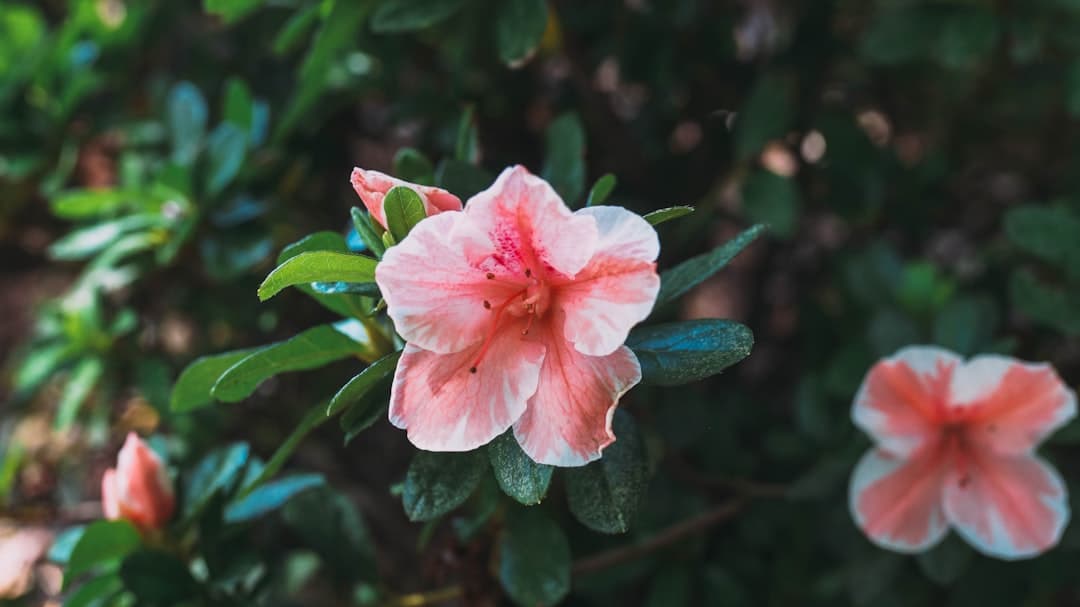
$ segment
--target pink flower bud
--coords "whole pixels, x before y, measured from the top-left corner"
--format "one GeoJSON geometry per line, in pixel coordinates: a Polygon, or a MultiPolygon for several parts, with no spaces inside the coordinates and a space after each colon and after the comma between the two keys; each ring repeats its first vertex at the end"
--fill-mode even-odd
{"type": "Polygon", "coordinates": [[[458,197],[440,188],[410,183],[376,171],[354,168],[351,177],[351,183],[354,189],[375,221],[385,228],[387,227],[383,206],[384,199],[387,192],[396,186],[405,186],[417,193],[423,202],[427,216],[446,211],[462,211],[462,203],[458,197]]]}
{"type": "Polygon", "coordinates": [[[172,516],[175,506],[173,487],[160,458],[133,432],[128,434],[126,441],[119,453],[117,467],[106,471],[102,480],[102,504],[105,517],[111,520],[126,519],[143,530],[160,529],[172,516]]]}

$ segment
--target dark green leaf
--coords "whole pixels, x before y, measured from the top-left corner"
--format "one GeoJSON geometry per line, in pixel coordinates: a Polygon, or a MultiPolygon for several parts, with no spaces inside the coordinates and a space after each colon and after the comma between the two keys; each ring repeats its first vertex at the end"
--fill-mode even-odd
{"type": "Polygon", "coordinates": [[[783,137],[790,124],[791,117],[792,87],[788,79],[777,74],[766,73],[757,81],[736,117],[734,132],[735,153],[738,159],[745,160],[755,156],[770,140],[783,137]]]}
{"type": "Polygon", "coordinates": [[[206,406],[213,402],[212,389],[224,372],[241,360],[258,349],[252,348],[203,357],[196,360],[183,370],[177,379],[173,388],[170,401],[170,408],[175,412],[188,412],[206,406]]]}
{"type": "Polygon", "coordinates": [[[295,11],[282,28],[273,41],[273,50],[274,54],[281,56],[293,49],[318,21],[321,4],[312,4],[295,11]]]}
{"type": "Polygon", "coordinates": [[[546,153],[542,175],[570,206],[574,206],[582,194],[585,186],[585,132],[579,116],[573,112],[560,115],[548,127],[545,135],[546,153]]]}
{"type": "Polygon", "coordinates": [[[212,395],[219,400],[226,402],[236,402],[244,399],[254,392],[263,381],[279,373],[317,368],[331,362],[357,354],[363,350],[361,345],[330,325],[322,325],[307,330],[285,341],[262,347],[233,365],[221,376],[212,389],[212,395]]]}
{"type": "Polygon", "coordinates": [[[1071,261],[1080,259],[1080,244],[1077,240],[1077,234],[1080,234],[1080,218],[1064,208],[1030,205],[1011,209],[1004,217],[1004,230],[1008,237],[1017,247],[1045,261],[1062,266],[1071,261]]]}
{"type": "Polygon", "coordinates": [[[488,455],[497,481],[502,491],[522,504],[529,505],[539,504],[545,496],[552,477],[553,467],[535,462],[521,449],[512,431],[507,431],[487,445],[488,455]]]}
{"type": "Polygon", "coordinates": [[[545,31],[548,17],[546,0],[504,0],[498,4],[495,14],[495,29],[496,45],[500,58],[503,62],[513,66],[520,65],[529,59],[538,46],[545,31]]]}
{"type": "Polygon", "coordinates": [[[657,298],[656,307],[658,308],[672,301],[725,267],[730,261],[752,242],[765,230],[765,226],[756,225],[741,233],[731,240],[707,253],[696,256],[661,274],[661,288],[657,298]]]}
{"type": "Polygon", "coordinates": [[[950,534],[936,546],[916,557],[919,567],[927,578],[942,586],[947,587],[955,583],[970,565],[974,554],[970,547],[955,534],[950,534]]]}
{"type": "Polygon", "coordinates": [[[570,591],[571,554],[569,543],[562,529],[537,509],[514,508],[509,511],[499,550],[499,578],[503,587],[514,602],[523,607],[537,607],[559,604],[570,591]]]}
{"type": "Polygon", "coordinates": [[[351,212],[353,223],[357,233],[368,249],[380,260],[387,249],[380,235],[381,227],[377,228],[371,218],[369,213],[357,207],[352,207],[351,212]]]}
{"type": "Polygon", "coordinates": [[[227,122],[219,124],[211,134],[207,143],[207,154],[206,161],[208,174],[206,188],[209,196],[215,196],[225,189],[235,178],[243,164],[247,150],[248,134],[238,126],[227,122]]]}
{"type": "Polygon", "coordinates": [[[455,159],[444,159],[438,166],[436,173],[436,184],[456,195],[463,200],[469,198],[490,186],[493,181],[493,176],[483,169],[463,161],[455,159]]]}
{"type": "Polygon", "coordinates": [[[224,120],[234,125],[246,133],[250,133],[253,125],[254,117],[254,101],[250,90],[247,85],[242,79],[234,77],[227,81],[225,89],[223,116],[224,120]]]}
{"type": "Polygon", "coordinates": [[[260,6],[262,0],[203,0],[203,5],[206,12],[219,16],[227,23],[232,23],[241,19],[260,6]]]}
{"type": "MultiPolygon", "coordinates": [[[[596,181],[590,191],[587,199],[586,206],[591,206],[602,205],[608,198],[618,183],[615,176],[609,173],[602,176],[596,181]]],[[[651,215],[662,212],[663,211],[657,211],[646,216],[646,220],[651,215]]]]}
{"type": "Polygon", "coordinates": [[[1080,335],[1080,311],[1076,304],[1080,295],[1080,289],[1066,290],[1048,286],[1041,282],[1028,270],[1019,270],[1013,273],[1010,282],[1011,298],[1015,306],[1036,322],[1053,327],[1071,336],[1080,335]]]}
{"type": "Polygon", "coordinates": [[[473,105],[466,105],[459,121],[455,147],[455,153],[453,159],[473,166],[478,160],[479,152],[478,133],[474,118],[475,111],[473,105]]]}
{"type": "Polygon", "coordinates": [[[379,381],[393,375],[398,361],[401,355],[400,351],[387,355],[374,362],[346,383],[333,397],[326,412],[326,416],[332,416],[345,408],[361,402],[365,397],[379,381]]]}
{"type": "Polygon", "coordinates": [[[417,193],[407,186],[396,186],[387,192],[383,204],[383,211],[385,215],[388,229],[397,242],[401,242],[416,224],[426,217],[426,213],[423,202],[417,193]]]}
{"type": "Polygon", "coordinates": [[[123,590],[123,583],[118,574],[110,574],[95,577],[80,586],[73,592],[67,595],[63,603],[64,607],[105,607],[112,604],[108,600],[123,590]]]}
{"type": "Polygon", "coordinates": [[[295,496],[303,492],[324,484],[323,476],[316,474],[304,474],[290,477],[262,485],[255,489],[245,496],[228,504],[224,512],[224,520],[228,523],[239,523],[252,520],[281,507],[295,496]]]}
{"type": "Polygon", "coordinates": [[[640,327],[632,331],[627,340],[627,345],[633,350],[641,365],[643,383],[667,386],[679,385],[694,382],[716,374],[747,357],[752,350],[754,339],[750,329],[734,321],[717,319],[701,319],[640,327]]]}
{"type": "Polygon", "coordinates": [[[413,31],[428,28],[448,18],[458,11],[464,4],[464,0],[386,0],[379,4],[372,17],[371,27],[375,31],[381,33],[391,33],[413,31]]]}
{"type": "Polygon", "coordinates": [[[181,82],[174,86],[168,95],[166,119],[172,145],[172,159],[181,166],[188,166],[193,164],[201,146],[207,124],[207,107],[204,97],[197,87],[189,82],[181,82]]]}
{"type": "Polygon", "coordinates": [[[691,206],[675,206],[654,211],[642,216],[653,226],[694,213],[695,208],[691,206]]]}
{"type": "Polygon", "coordinates": [[[565,477],[567,495],[571,512],[583,524],[593,530],[604,533],[623,533],[628,530],[645,489],[648,466],[643,442],[632,417],[620,408],[615,413],[612,427],[617,440],[604,450],[602,458],[583,467],[567,469],[565,477]]]}
{"type": "Polygon", "coordinates": [[[376,575],[373,549],[369,535],[359,512],[349,499],[329,487],[325,486],[300,494],[288,502],[282,512],[284,520],[293,528],[304,543],[322,556],[323,564],[338,579],[354,584],[358,580],[374,580],[376,575]]]}
{"type": "Polygon", "coordinates": [[[417,452],[408,469],[402,498],[405,511],[410,521],[430,521],[449,512],[463,503],[472,493],[483,478],[487,465],[486,458],[481,450],[459,453],[437,453],[425,451],[417,452]]]}
{"type": "Polygon", "coordinates": [[[777,175],[767,170],[758,170],[750,175],[743,185],[742,198],[747,219],[754,223],[766,224],[778,236],[788,238],[795,232],[799,209],[799,192],[791,179],[777,175]]]}
{"type": "Polygon", "coordinates": [[[187,516],[197,515],[217,492],[228,494],[235,489],[249,460],[250,452],[248,445],[243,443],[237,443],[212,452],[203,458],[190,474],[184,493],[184,511],[187,516]]]}
{"type": "Polygon", "coordinates": [[[933,333],[933,343],[937,344],[964,355],[971,356],[988,349],[998,325],[998,313],[993,301],[987,298],[963,297],[951,301],[940,310],[934,320],[933,333]]]}
{"type": "Polygon", "coordinates": [[[314,251],[331,251],[344,253],[348,251],[344,237],[336,232],[324,231],[311,234],[296,242],[290,244],[283,248],[275,262],[280,265],[302,253],[314,251]]]}
{"type": "Polygon", "coordinates": [[[269,299],[288,286],[318,282],[336,282],[369,283],[374,282],[377,261],[366,256],[328,251],[308,251],[287,260],[272,271],[258,288],[258,297],[263,301],[269,299]]]}
{"type": "Polygon", "coordinates": [[[418,150],[411,148],[401,148],[394,156],[394,172],[396,177],[405,181],[422,185],[434,185],[434,166],[431,161],[418,150]]]}
{"type": "Polygon", "coordinates": [[[82,573],[90,570],[95,567],[113,563],[138,547],[141,540],[138,532],[128,521],[118,520],[116,521],[97,521],[88,525],[71,553],[65,573],[65,579],[73,579],[82,573]]]}
{"type": "Polygon", "coordinates": [[[171,553],[146,548],[133,553],[124,560],[120,570],[120,576],[128,590],[135,595],[139,605],[173,605],[198,596],[198,587],[184,563],[171,553]]]}

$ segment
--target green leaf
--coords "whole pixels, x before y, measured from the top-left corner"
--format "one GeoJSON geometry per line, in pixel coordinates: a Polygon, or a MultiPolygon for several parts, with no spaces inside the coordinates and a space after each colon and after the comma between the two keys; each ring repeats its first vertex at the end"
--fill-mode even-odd
{"type": "Polygon", "coordinates": [[[52,213],[63,219],[78,220],[113,213],[133,199],[139,198],[137,193],[127,190],[109,188],[107,189],[83,189],[70,191],[59,194],[50,201],[50,208],[52,213]]]}
{"type": "Polygon", "coordinates": [[[1038,280],[1029,270],[1017,270],[1012,275],[1010,281],[1010,293],[1013,304],[1021,310],[1034,321],[1057,329],[1070,336],[1080,336],[1080,309],[1077,308],[1076,303],[1080,297],[1080,289],[1074,287],[1069,290],[1047,286],[1038,280]]]}
{"type": "MultiPolygon", "coordinates": [[[[277,264],[280,265],[302,253],[312,251],[329,251],[350,254],[344,236],[334,232],[325,231],[315,233],[285,247],[278,256],[277,264]]],[[[310,284],[297,284],[296,288],[309,296],[328,309],[344,317],[359,317],[369,315],[372,304],[368,304],[364,299],[353,294],[342,293],[333,295],[316,293],[310,284]]]]}
{"type": "Polygon", "coordinates": [[[311,4],[295,11],[274,39],[272,50],[275,55],[281,56],[292,50],[306,35],[317,22],[319,17],[321,4],[311,4]]]}
{"type": "Polygon", "coordinates": [[[204,97],[197,87],[189,82],[180,82],[172,88],[167,98],[166,120],[172,146],[172,160],[183,166],[189,166],[193,164],[198,153],[205,133],[207,121],[207,107],[204,97]]]}
{"type": "Polygon", "coordinates": [[[359,580],[373,581],[376,577],[374,554],[370,537],[359,512],[351,500],[326,485],[301,494],[288,502],[282,512],[283,518],[305,544],[322,556],[323,564],[338,580],[354,584],[359,580]]]}
{"type": "Polygon", "coordinates": [[[401,242],[416,224],[426,217],[426,213],[423,202],[417,193],[407,186],[395,186],[386,194],[383,204],[383,211],[386,218],[388,229],[397,242],[401,242]]]}
{"type": "Polygon", "coordinates": [[[359,236],[367,248],[376,258],[381,259],[386,249],[386,247],[380,235],[381,227],[377,228],[371,218],[369,213],[364,210],[353,206],[350,212],[354,226],[359,236]]]}
{"type": "Polygon", "coordinates": [[[361,345],[332,326],[322,325],[305,331],[285,341],[260,348],[241,360],[225,371],[213,387],[211,395],[224,402],[237,402],[251,395],[264,380],[280,373],[318,368],[331,362],[360,353],[363,349],[361,345]]]}
{"type": "Polygon", "coordinates": [[[799,194],[793,180],[775,174],[767,170],[758,170],[751,174],[743,184],[742,197],[746,216],[749,221],[768,225],[770,229],[780,237],[787,238],[793,235],[797,224],[799,209],[799,194]]]}
{"type": "Polygon", "coordinates": [[[54,425],[57,430],[64,430],[70,427],[77,417],[79,409],[97,384],[104,372],[104,364],[101,359],[93,357],[81,360],[72,371],[67,381],[57,406],[57,412],[54,425]]]}
{"type": "Polygon", "coordinates": [[[279,254],[276,263],[280,265],[302,253],[314,251],[331,251],[343,253],[348,253],[346,242],[342,235],[335,232],[324,231],[311,234],[298,241],[285,246],[279,254]]]}
{"type": "Polygon", "coordinates": [[[204,10],[208,13],[216,15],[220,17],[227,23],[233,23],[241,19],[249,14],[261,4],[262,0],[203,0],[204,10]]]}
{"type": "Polygon", "coordinates": [[[455,145],[455,153],[453,159],[467,164],[471,166],[478,161],[479,152],[478,133],[475,122],[474,107],[470,104],[465,107],[459,121],[455,145]]]}
{"type": "Polygon", "coordinates": [[[226,82],[224,100],[223,119],[239,128],[246,133],[250,133],[253,126],[254,116],[254,101],[250,89],[244,81],[237,77],[232,77],[226,82]]]}
{"type": "Polygon", "coordinates": [[[680,385],[697,381],[716,374],[747,357],[751,352],[754,341],[753,335],[749,328],[734,321],[715,319],[701,319],[640,327],[631,332],[626,343],[633,350],[641,365],[643,383],[666,386],[680,385]]]}
{"type": "Polygon", "coordinates": [[[300,284],[307,285],[313,282],[334,282],[339,281],[355,283],[374,283],[377,261],[366,256],[328,251],[308,251],[287,260],[272,271],[258,288],[259,299],[265,301],[287,287],[300,284]]]}
{"type": "Polygon", "coordinates": [[[209,196],[215,196],[223,191],[234,179],[243,165],[247,150],[248,134],[238,126],[226,122],[218,125],[211,134],[207,143],[207,164],[208,174],[206,188],[209,196]]]}
{"type": "Polygon", "coordinates": [[[464,0],[386,0],[379,4],[372,17],[371,28],[377,33],[392,33],[413,31],[428,28],[448,18],[458,11],[465,4],[464,0]]]}
{"type": "Polygon", "coordinates": [[[344,434],[344,444],[348,445],[354,438],[379,420],[386,418],[393,375],[389,374],[378,380],[372,388],[358,401],[346,409],[340,420],[340,426],[344,434]]]}
{"type": "Polygon", "coordinates": [[[317,474],[304,474],[286,478],[263,485],[255,489],[245,496],[228,504],[224,511],[224,520],[228,523],[241,523],[255,519],[280,508],[295,496],[311,489],[325,484],[323,477],[317,474]]]}
{"type": "Polygon", "coordinates": [[[387,355],[374,362],[346,383],[332,398],[326,412],[326,416],[332,416],[344,409],[362,402],[367,394],[382,380],[393,375],[401,355],[400,351],[387,355]]]}
{"type": "Polygon", "coordinates": [[[1080,244],[1077,240],[1077,234],[1080,234],[1080,218],[1066,208],[1030,205],[1012,208],[1004,217],[1004,230],[1009,239],[1020,249],[1045,261],[1056,265],[1063,266],[1070,262],[1080,261],[1080,244]]]}
{"type": "Polygon", "coordinates": [[[158,550],[144,549],[133,553],[124,560],[120,570],[120,576],[126,587],[136,598],[139,605],[173,605],[197,597],[199,590],[198,585],[191,575],[185,563],[172,554],[158,550]]]}
{"type": "Polygon", "coordinates": [[[568,205],[573,206],[582,194],[585,186],[585,132],[580,117],[575,113],[569,112],[561,115],[548,126],[545,137],[546,143],[546,152],[542,177],[550,183],[568,205]]]}
{"type": "Polygon", "coordinates": [[[378,287],[374,282],[366,283],[334,282],[314,282],[310,284],[313,291],[320,294],[326,294],[330,295],[339,294],[354,294],[375,297],[379,297],[381,293],[378,287]]]}
{"type": "Polygon", "coordinates": [[[247,444],[237,443],[211,452],[199,462],[189,476],[184,492],[184,511],[187,516],[197,515],[218,492],[229,494],[235,489],[250,458],[250,450],[247,444]]]}
{"type": "Polygon", "coordinates": [[[178,413],[187,412],[201,408],[213,402],[212,389],[222,375],[231,367],[257,350],[257,348],[251,348],[198,358],[185,368],[177,379],[173,388],[170,401],[171,410],[178,413]]]}
{"type": "Polygon", "coordinates": [[[118,574],[96,576],[80,586],[74,591],[67,595],[63,603],[64,607],[101,607],[112,604],[107,601],[123,590],[123,583],[118,574]]]}
{"type": "Polygon", "coordinates": [[[546,0],[504,0],[498,4],[495,14],[495,36],[499,57],[505,63],[512,66],[521,65],[531,57],[540,43],[547,25],[548,15],[546,0]]]}
{"type": "Polygon", "coordinates": [[[418,150],[406,147],[399,149],[394,158],[393,163],[395,176],[405,181],[422,185],[434,185],[434,166],[431,161],[418,150]]]}
{"type": "Polygon", "coordinates": [[[967,569],[973,559],[974,553],[969,546],[962,541],[954,534],[949,534],[942,542],[929,550],[917,555],[915,559],[925,576],[940,586],[947,587],[955,583],[967,569]]]}
{"type": "Polygon", "coordinates": [[[964,355],[972,356],[987,349],[992,341],[998,325],[998,313],[993,301],[987,298],[962,297],[951,301],[940,310],[934,319],[933,334],[933,343],[964,355]]]}
{"type": "Polygon", "coordinates": [[[545,496],[552,477],[553,467],[535,462],[521,449],[512,431],[507,431],[488,444],[487,451],[497,482],[504,493],[525,505],[539,504],[545,496]]]}
{"type": "Polygon", "coordinates": [[[655,226],[665,222],[685,216],[693,213],[695,209],[691,206],[675,206],[653,211],[643,216],[651,225],[655,226]]]}
{"type": "Polygon", "coordinates": [[[457,159],[444,159],[438,166],[436,173],[436,182],[438,186],[451,192],[462,199],[467,199],[487,188],[491,185],[494,179],[490,173],[481,168],[457,159]]]}
{"type": "Polygon", "coordinates": [[[138,547],[141,541],[138,531],[126,520],[107,521],[101,520],[88,525],[72,551],[65,572],[65,580],[70,580],[85,572],[97,567],[114,563],[138,547]]]}
{"type": "Polygon", "coordinates": [[[29,351],[19,365],[14,377],[14,390],[17,395],[24,396],[29,394],[48,378],[69,358],[73,355],[74,349],[71,344],[64,342],[51,344],[34,347],[29,351]]]}
{"type": "Polygon", "coordinates": [[[757,238],[766,228],[762,225],[754,225],[731,240],[707,253],[696,256],[661,274],[661,287],[655,307],[658,308],[674,300],[725,267],[730,261],[757,238]]]}
{"type": "Polygon", "coordinates": [[[238,495],[243,498],[249,495],[265,482],[274,476],[284,465],[303,439],[308,434],[328,419],[324,413],[327,405],[324,401],[310,408],[300,422],[280,445],[271,458],[255,477],[246,482],[238,495]]]}
{"type": "Polygon", "coordinates": [[[777,74],[766,73],[758,79],[736,117],[733,136],[736,156],[739,160],[747,160],[755,155],[771,140],[783,137],[791,123],[792,89],[791,82],[786,78],[777,74]]]}
{"type": "Polygon", "coordinates": [[[608,198],[617,184],[617,179],[614,175],[609,173],[602,176],[596,181],[590,191],[587,199],[586,206],[595,206],[603,204],[608,198]]]}
{"type": "Polygon", "coordinates": [[[569,543],[562,529],[539,510],[515,508],[507,512],[506,527],[501,538],[499,550],[499,580],[509,596],[517,604],[523,607],[537,607],[559,604],[570,591],[571,555],[569,543]]]}
{"type": "Polygon", "coordinates": [[[605,449],[602,458],[583,467],[566,469],[565,477],[566,491],[571,512],[582,524],[598,532],[613,534],[627,532],[645,489],[648,466],[643,442],[632,417],[620,408],[615,413],[612,427],[617,440],[605,449]]]}
{"type": "Polygon", "coordinates": [[[141,230],[164,224],[164,219],[159,215],[141,214],[128,217],[107,221],[73,231],[51,244],[48,250],[50,257],[57,260],[75,260],[84,259],[98,253],[123,235],[134,231],[141,230]]]}
{"type": "Polygon", "coordinates": [[[464,503],[480,483],[486,470],[487,463],[482,450],[458,453],[418,451],[414,457],[407,472],[402,498],[405,511],[410,521],[430,521],[449,512],[464,503]]]}

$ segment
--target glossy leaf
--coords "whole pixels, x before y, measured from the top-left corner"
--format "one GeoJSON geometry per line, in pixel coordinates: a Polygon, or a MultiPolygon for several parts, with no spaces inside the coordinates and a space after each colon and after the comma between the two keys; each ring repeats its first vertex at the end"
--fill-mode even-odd
{"type": "Polygon", "coordinates": [[[387,0],[379,4],[372,17],[371,26],[374,31],[381,33],[392,33],[412,31],[428,28],[448,18],[458,11],[465,4],[464,0],[387,0]]]}
{"type": "Polygon", "coordinates": [[[499,486],[505,494],[526,505],[539,504],[546,495],[552,476],[553,466],[536,463],[524,453],[511,431],[507,431],[488,444],[487,453],[499,486]]]}
{"type": "Polygon", "coordinates": [[[352,207],[350,212],[356,232],[367,248],[376,258],[381,259],[385,252],[386,248],[379,233],[381,231],[372,220],[368,212],[357,207],[352,207]]]}
{"type": "Polygon", "coordinates": [[[547,4],[545,0],[504,0],[497,5],[494,24],[496,44],[500,60],[512,66],[520,65],[529,59],[538,46],[546,28],[548,17],[547,4]]]}
{"type": "Polygon", "coordinates": [[[334,282],[369,283],[374,282],[377,261],[366,256],[330,251],[309,251],[288,259],[269,274],[258,289],[258,297],[264,301],[272,297],[288,286],[318,282],[334,282]]]}
{"type": "Polygon", "coordinates": [[[109,521],[99,520],[88,525],[72,551],[66,569],[66,579],[71,579],[96,567],[114,563],[137,548],[141,542],[139,532],[126,520],[109,521]]]}
{"type": "Polygon", "coordinates": [[[677,298],[725,267],[731,260],[750,244],[765,230],[765,226],[756,225],[741,233],[733,239],[709,252],[691,258],[661,274],[661,287],[655,307],[659,308],[677,298]]]}
{"type": "MultiPolygon", "coordinates": [[[[408,234],[414,226],[426,217],[426,213],[423,202],[417,193],[407,186],[396,186],[387,192],[383,204],[383,210],[386,217],[388,230],[398,242],[402,241],[408,234]]],[[[375,272],[372,268],[372,277],[375,272]]]]}
{"type": "Polygon", "coordinates": [[[439,453],[420,451],[415,454],[407,472],[402,499],[406,515],[412,521],[430,521],[449,512],[464,503],[480,483],[487,469],[487,462],[481,450],[459,453],[439,453]]]}
{"type": "Polygon", "coordinates": [[[66,596],[63,605],[67,607],[100,607],[108,604],[109,599],[122,592],[124,587],[123,583],[118,574],[111,574],[97,576],[83,584],[66,596]]]}
{"type": "Polygon", "coordinates": [[[503,587],[514,602],[522,607],[537,607],[559,604],[570,591],[571,555],[569,543],[562,529],[538,509],[527,509],[515,508],[509,510],[499,549],[499,579],[503,587]]]}
{"type": "Polygon", "coordinates": [[[644,219],[654,226],[658,225],[665,222],[692,214],[695,209],[691,206],[675,206],[653,211],[643,216],[644,219]]]}
{"type": "Polygon", "coordinates": [[[633,418],[621,409],[616,411],[613,420],[613,430],[617,440],[605,449],[602,458],[583,467],[567,469],[565,476],[566,490],[571,513],[585,526],[602,533],[623,533],[628,531],[646,487],[647,463],[644,445],[633,418]]]}
{"type": "Polygon", "coordinates": [[[680,385],[695,382],[718,373],[750,355],[754,341],[753,335],[749,328],[734,321],[717,319],[702,319],[639,327],[633,330],[627,340],[627,345],[633,350],[641,365],[643,383],[666,386],[680,385]]]}
{"type": "Polygon", "coordinates": [[[247,444],[237,443],[211,452],[200,461],[189,475],[188,480],[183,492],[184,502],[183,510],[186,516],[192,516],[198,514],[214,495],[220,492],[228,494],[235,490],[250,459],[250,450],[247,444]]]}
{"type": "Polygon", "coordinates": [[[212,389],[224,372],[238,362],[257,350],[257,347],[202,357],[194,361],[183,370],[174,384],[170,400],[170,408],[175,412],[189,412],[213,403],[212,389]]]}
{"type": "Polygon", "coordinates": [[[325,484],[323,477],[317,474],[304,474],[289,477],[262,485],[252,491],[245,496],[226,505],[224,512],[224,520],[228,523],[238,523],[250,521],[282,507],[287,502],[301,493],[325,484]]]}
{"type": "Polygon", "coordinates": [[[370,391],[382,380],[393,375],[398,361],[401,355],[400,351],[387,355],[374,362],[346,383],[332,398],[326,412],[326,416],[332,416],[346,408],[361,402],[370,391]]]}

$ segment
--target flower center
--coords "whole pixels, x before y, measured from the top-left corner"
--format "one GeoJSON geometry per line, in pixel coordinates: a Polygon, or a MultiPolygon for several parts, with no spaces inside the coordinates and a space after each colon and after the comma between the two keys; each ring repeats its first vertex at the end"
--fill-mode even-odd
{"type": "MultiPolygon", "coordinates": [[[[544,315],[550,305],[551,295],[550,287],[543,281],[534,276],[532,270],[526,269],[523,282],[514,282],[514,286],[522,288],[500,302],[494,303],[488,300],[483,301],[484,308],[493,312],[494,315],[481,348],[469,369],[470,373],[476,373],[480,362],[488,352],[502,320],[503,315],[507,313],[516,317],[528,316],[526,327],[522,331],[523,336],[528,335],[532,327],[534,320],[544,315]]],[[[486,275],[487,280],[495,280],[495,275],[489,271],[486,275]]]]}

